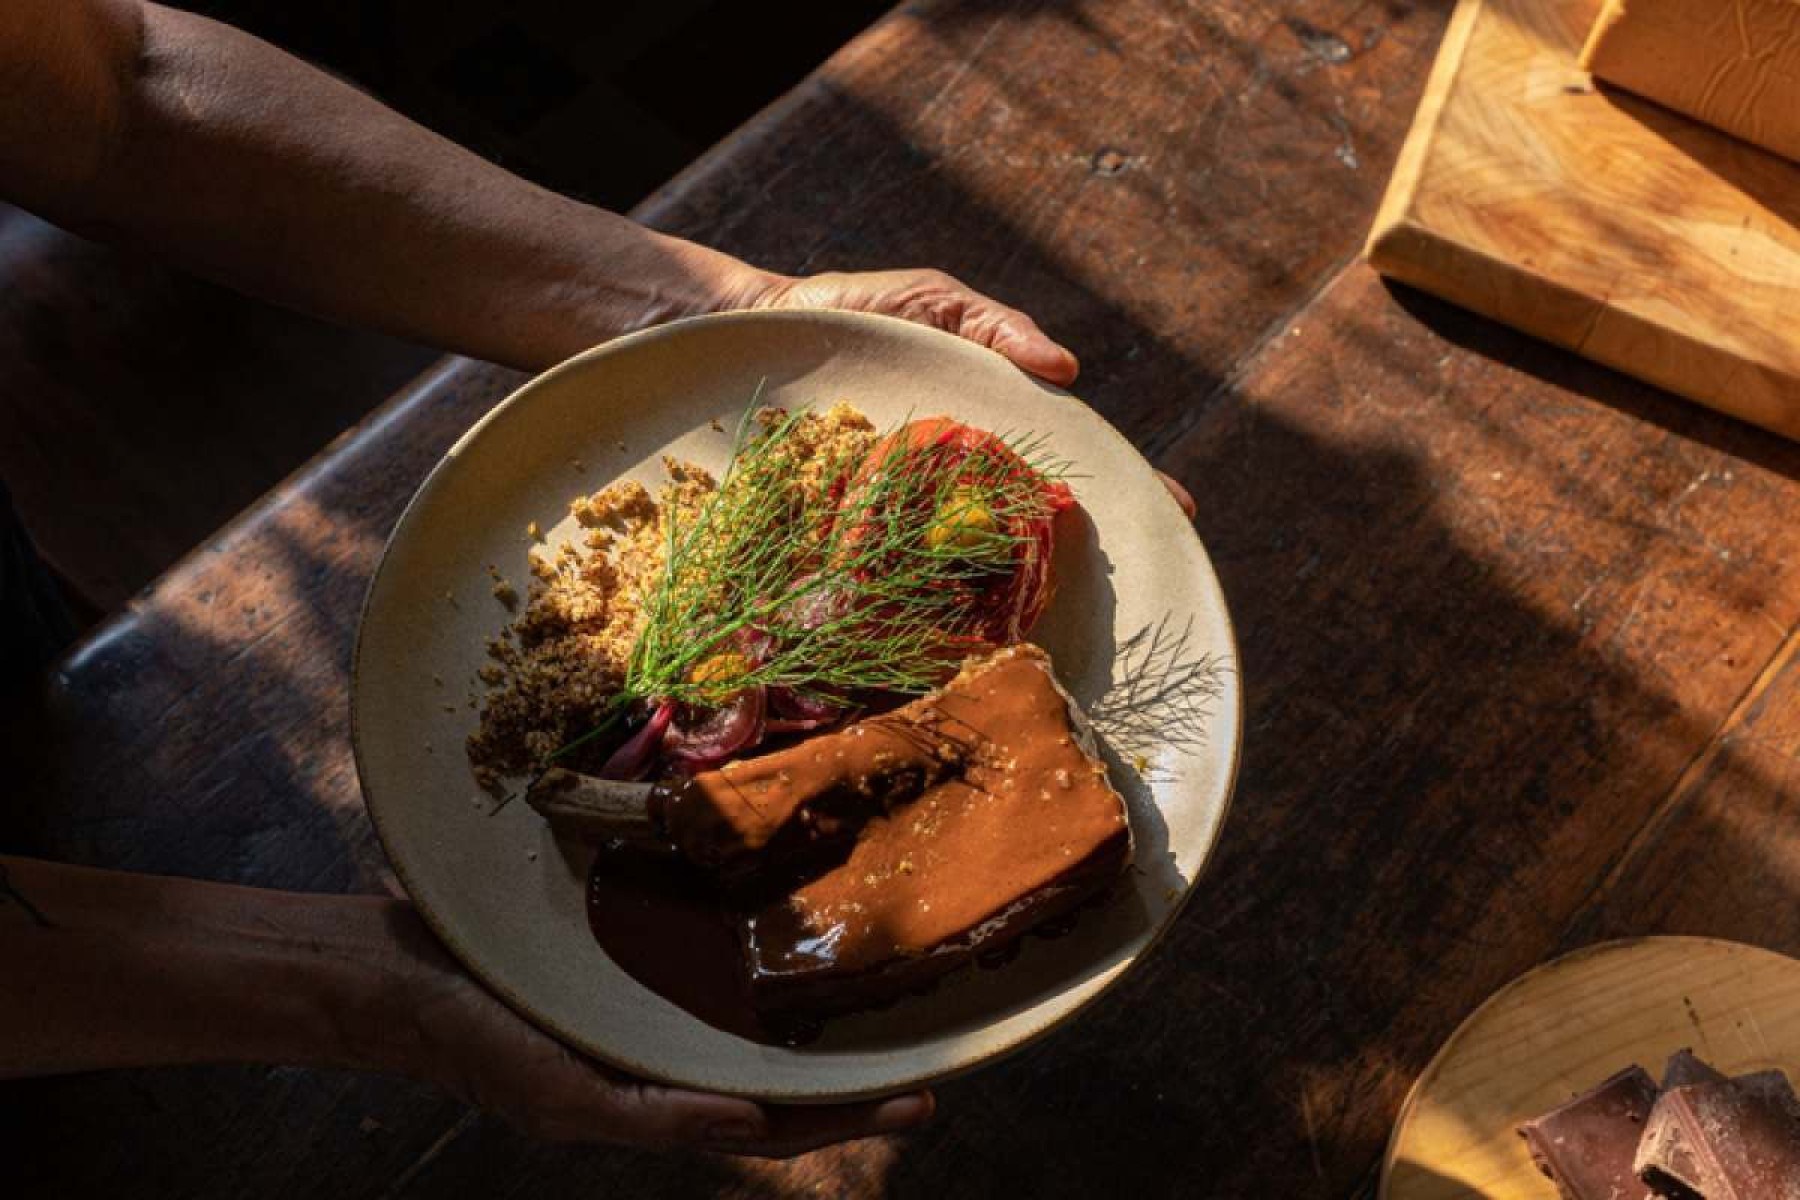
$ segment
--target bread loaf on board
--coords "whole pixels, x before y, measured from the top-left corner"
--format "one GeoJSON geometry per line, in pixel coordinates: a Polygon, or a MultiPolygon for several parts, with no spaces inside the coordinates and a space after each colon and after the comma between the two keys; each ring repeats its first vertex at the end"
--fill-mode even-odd
{"type": "Polygon", "coordinates": [[[1800,162],[1800,0],[1607,0],[1582,55],[1581,66],[1603,80],[1660,103],[1783,156],[1800,162]]]}

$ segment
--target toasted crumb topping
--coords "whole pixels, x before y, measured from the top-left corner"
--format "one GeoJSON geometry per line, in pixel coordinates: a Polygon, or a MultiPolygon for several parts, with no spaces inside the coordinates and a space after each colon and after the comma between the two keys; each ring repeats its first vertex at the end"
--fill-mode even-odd
{"type": "MultiPolygon", "coordinates": [[[[642,602],[664,572],[669,515],[686,522],[718,487],[710,473],[695,464],[664,457],[667,480],[654,495],[643,484],[625,478],[572,500],[569,510],[580,529],[578,543],[551,552],[548,545],[529,555],[532,582],[522,611],[488,647],[489,661],[478,674],[487,691],[478,729],[467,740],[468,758],[484,788],[504,774],[539,770],[557,750],[596,726],[608,701],[619,691],[643,620],[642,602]]],[[[823,487],[823,464],[867,451],[875,439],[870,421],[846,403],[803,416],[794,436],[800,455],[798,487],[823,487]]]]}

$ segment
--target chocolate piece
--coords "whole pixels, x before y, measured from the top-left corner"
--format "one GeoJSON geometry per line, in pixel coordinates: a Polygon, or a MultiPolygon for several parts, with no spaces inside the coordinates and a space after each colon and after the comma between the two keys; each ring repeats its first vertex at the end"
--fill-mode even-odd
{"type": "Polygon", "coordinates": [[[1657,1085],[1640,1066],[1632,1065],[1564,1104],[1520,1126],[1518,1132],[1524,1138],[1539,1169],[1555,1183],[1563,1200],[1655,1200],[1648,1187],[1640,1181],[1634,1169],[1635,1150],[1657,1097],[1657,1085]]]}
{"type": "Polygon", "coordinates": [[[1697,1057],[1688,1048],[1683,1048],[1670,1057],[1665,1066],[1661,1087],[1664,1092],[1679,1087],[1712,1082],[1724,1082],[1727,1077],[1697,1057]]]}
{"type": "MultiPolygon", "coordinates": [[[[1665,1093],[1675,1088],[1713,1082],[1724,1082],[1727,1077],[1693,1054],[1690,1049],[1683,1048],[1670,1057],[1665,1066],[1660,1088],[1665,1093]]],[[[1700,1200],[1696,1193],[1663,1175],[1656,1180],[1645,1179],[1660,1200],[1700,1200]]],[[[1648,1133],[1640,1140],[1638,1153],[1634,1160],[1634,1168],[1643,1179],[1644,1147],[1648,1138],[1648,1133]]],[[[1654,1107],[1651,1121],[1646,1121],[1646,1130],[1654,1120],[1654,1107]]]]}
{"type": "Polygon", "coordinates": [[[1006,949],[1034,925],[1072,910],[1118,877],[1130,860],[1131,836],[1122,799],[1112,788],[1074,705],[1055,682],[1043,651],[1020,645],[967,665],[957,679],[908,715],[931,735],[957,738],[967,753],[959,774],[925,789],[918,797],[868,821],[846,860],[746,918],[744,933],[753,999],[760,1011],[775,1021],[827,1015],[889,1000],[981,955],[1006,949]]]}
{"type": "Polygon", "coordinates": [[[1634,1162],[1639,1178],[1663,1195],[1708,1200],[1800,1200],[1800,1102],[1781,1071],[1769,1071],[1676,1087],[1659,1097],[1648,1122],[1634,1162]]]}

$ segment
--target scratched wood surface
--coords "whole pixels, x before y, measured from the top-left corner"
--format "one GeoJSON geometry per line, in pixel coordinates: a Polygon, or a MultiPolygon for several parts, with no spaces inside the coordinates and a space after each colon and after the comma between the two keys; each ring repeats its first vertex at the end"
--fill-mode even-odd
{"type": "Polygon", "coordinates": [[[423,347],[314,320],[230,293],[138,253],[102,246],[61,231],[25,212],[0,204],[0,472],[39,545],[94,607],[115,612],[141,587],[347,427],[364,416],[438,357],[423,347]]]}
{"type": "MultiPolygon", "coordinates": [[[[1174,1195],[1347,1197],[1367,1191],[1399,1099],[1441,1040],[1486,993],[1559,948],[1622,932],[1707,932],[1800,951],[1795,848],[1780,834],[1800,702],[1792,647],[1800,614],[1800,450],[1431,301],[1388,289],[1353,261],[1448,12],[1443,4],[1322,0],[1182,7],[1132,0],[1114,5],[938,3],[904,7],[646,205],[647,219],[789,271],[931,261],[1029,307],[1084,354],[1083,394],[1192,489],[1240,631],[1249,704],[1242,786],[1218,859],[1171,939],[1088,1018],[1025,1055],[944,1089],[933,1129],[775,1164],[529,1144],[496,1123],[401,1082],[280,1069],[140,1072],[33,1084],[0,1093],[0,1142],[32,1187],[59,1194],[422,1196],[1174,1195]],[[57,1138],[81,1154],[19,1153],[57,1138]]],[[[68,661],[38,722],[8,728],[34,748],[21,842],[70,859],[315,890],[381,887],[386,873],[359,804],[344,727],[346,665],[358,601],[383,537],[436,453],[515,380],[504,372],[452,361],[254,509],[68,661]]]]}
{"type": "MultiPolygon", "coordinates": [[[[1791,437],[1800,437],[1800,340],[1793,337],[1793,313],[1800,304],[1800,166],[1645,100],[1596,83],[1580,64],[1581,49],[1602,10],[1601,0],[1465,0],[1460,4],[1371,234],[1368,257],[1383,272],[1673,391],[1791,437]]],[[[1674,68],[1677,77],[1693,72],[1716,100],[1720,81],[1699,70],[1674,68]]],[[[1719,22],[1737,43],[1748,17],[1740,7],[1737,20],[1719,22]]]]}

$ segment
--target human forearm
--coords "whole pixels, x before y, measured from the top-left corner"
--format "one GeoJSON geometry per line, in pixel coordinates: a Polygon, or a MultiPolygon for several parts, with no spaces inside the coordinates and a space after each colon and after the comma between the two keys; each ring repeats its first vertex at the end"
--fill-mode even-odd
{"type": "Polygon", "coordinates": [[[540,367],[616,333],[690,313],[748,305],[777,279],[722,254],[646,230],[628,220],[538,188],[432,134],[349,87],[248,35],[196,16],[146,5],[124,73],[125,81],[91,169],[72,179],[48,179],[24,197],[52,218],[102,238],[146,245],[233,286],[324,315],[520,366],[540,367]]]}
{"type": "Polygon", "coordinates": [[[786,1109],[631,1080],[580,1058],[512,1013],[456,966],[408,903],[383,898],[303,895],[71,867],[0,855],[0,1079],[114,1067],[219,1062],[348,1067],[403,1075],[435,1084],[546,1139],[695,1145],[741,1153],[789,1154],[848,1138],[898,1131],[928,1118],[932,1100],[923,1094],[860,1104],[786,1109]]]}
{"type": "Polygon", "coordinates": [[[108,1067],[203,1062],[250,1062],[370,1068],[416,1074],[422,1049],[405,1001],[419,974],[409,911],[400,902],[374,897],[310,896],[65,866],[0,856],[0,964],[0,1077],[48,1074],[108,1067]]]}
{"type": "Polygon", "coordinates": [[[98,237],[141,245],[238,287],[286,304],[513,365],[535,369],[624,331],[689,314],[742,308],[843,309],[906,318],[990,347],[1050,383],[1068,384],[1077,375],[1077,361],[1024,314],[936,270],[908,269],[785,277],[537,188],[431,134],[349,87],[246,35],[196,16],[128,0],[6,0],[0,9],[0,193],[66,226],[98,237]]]}

